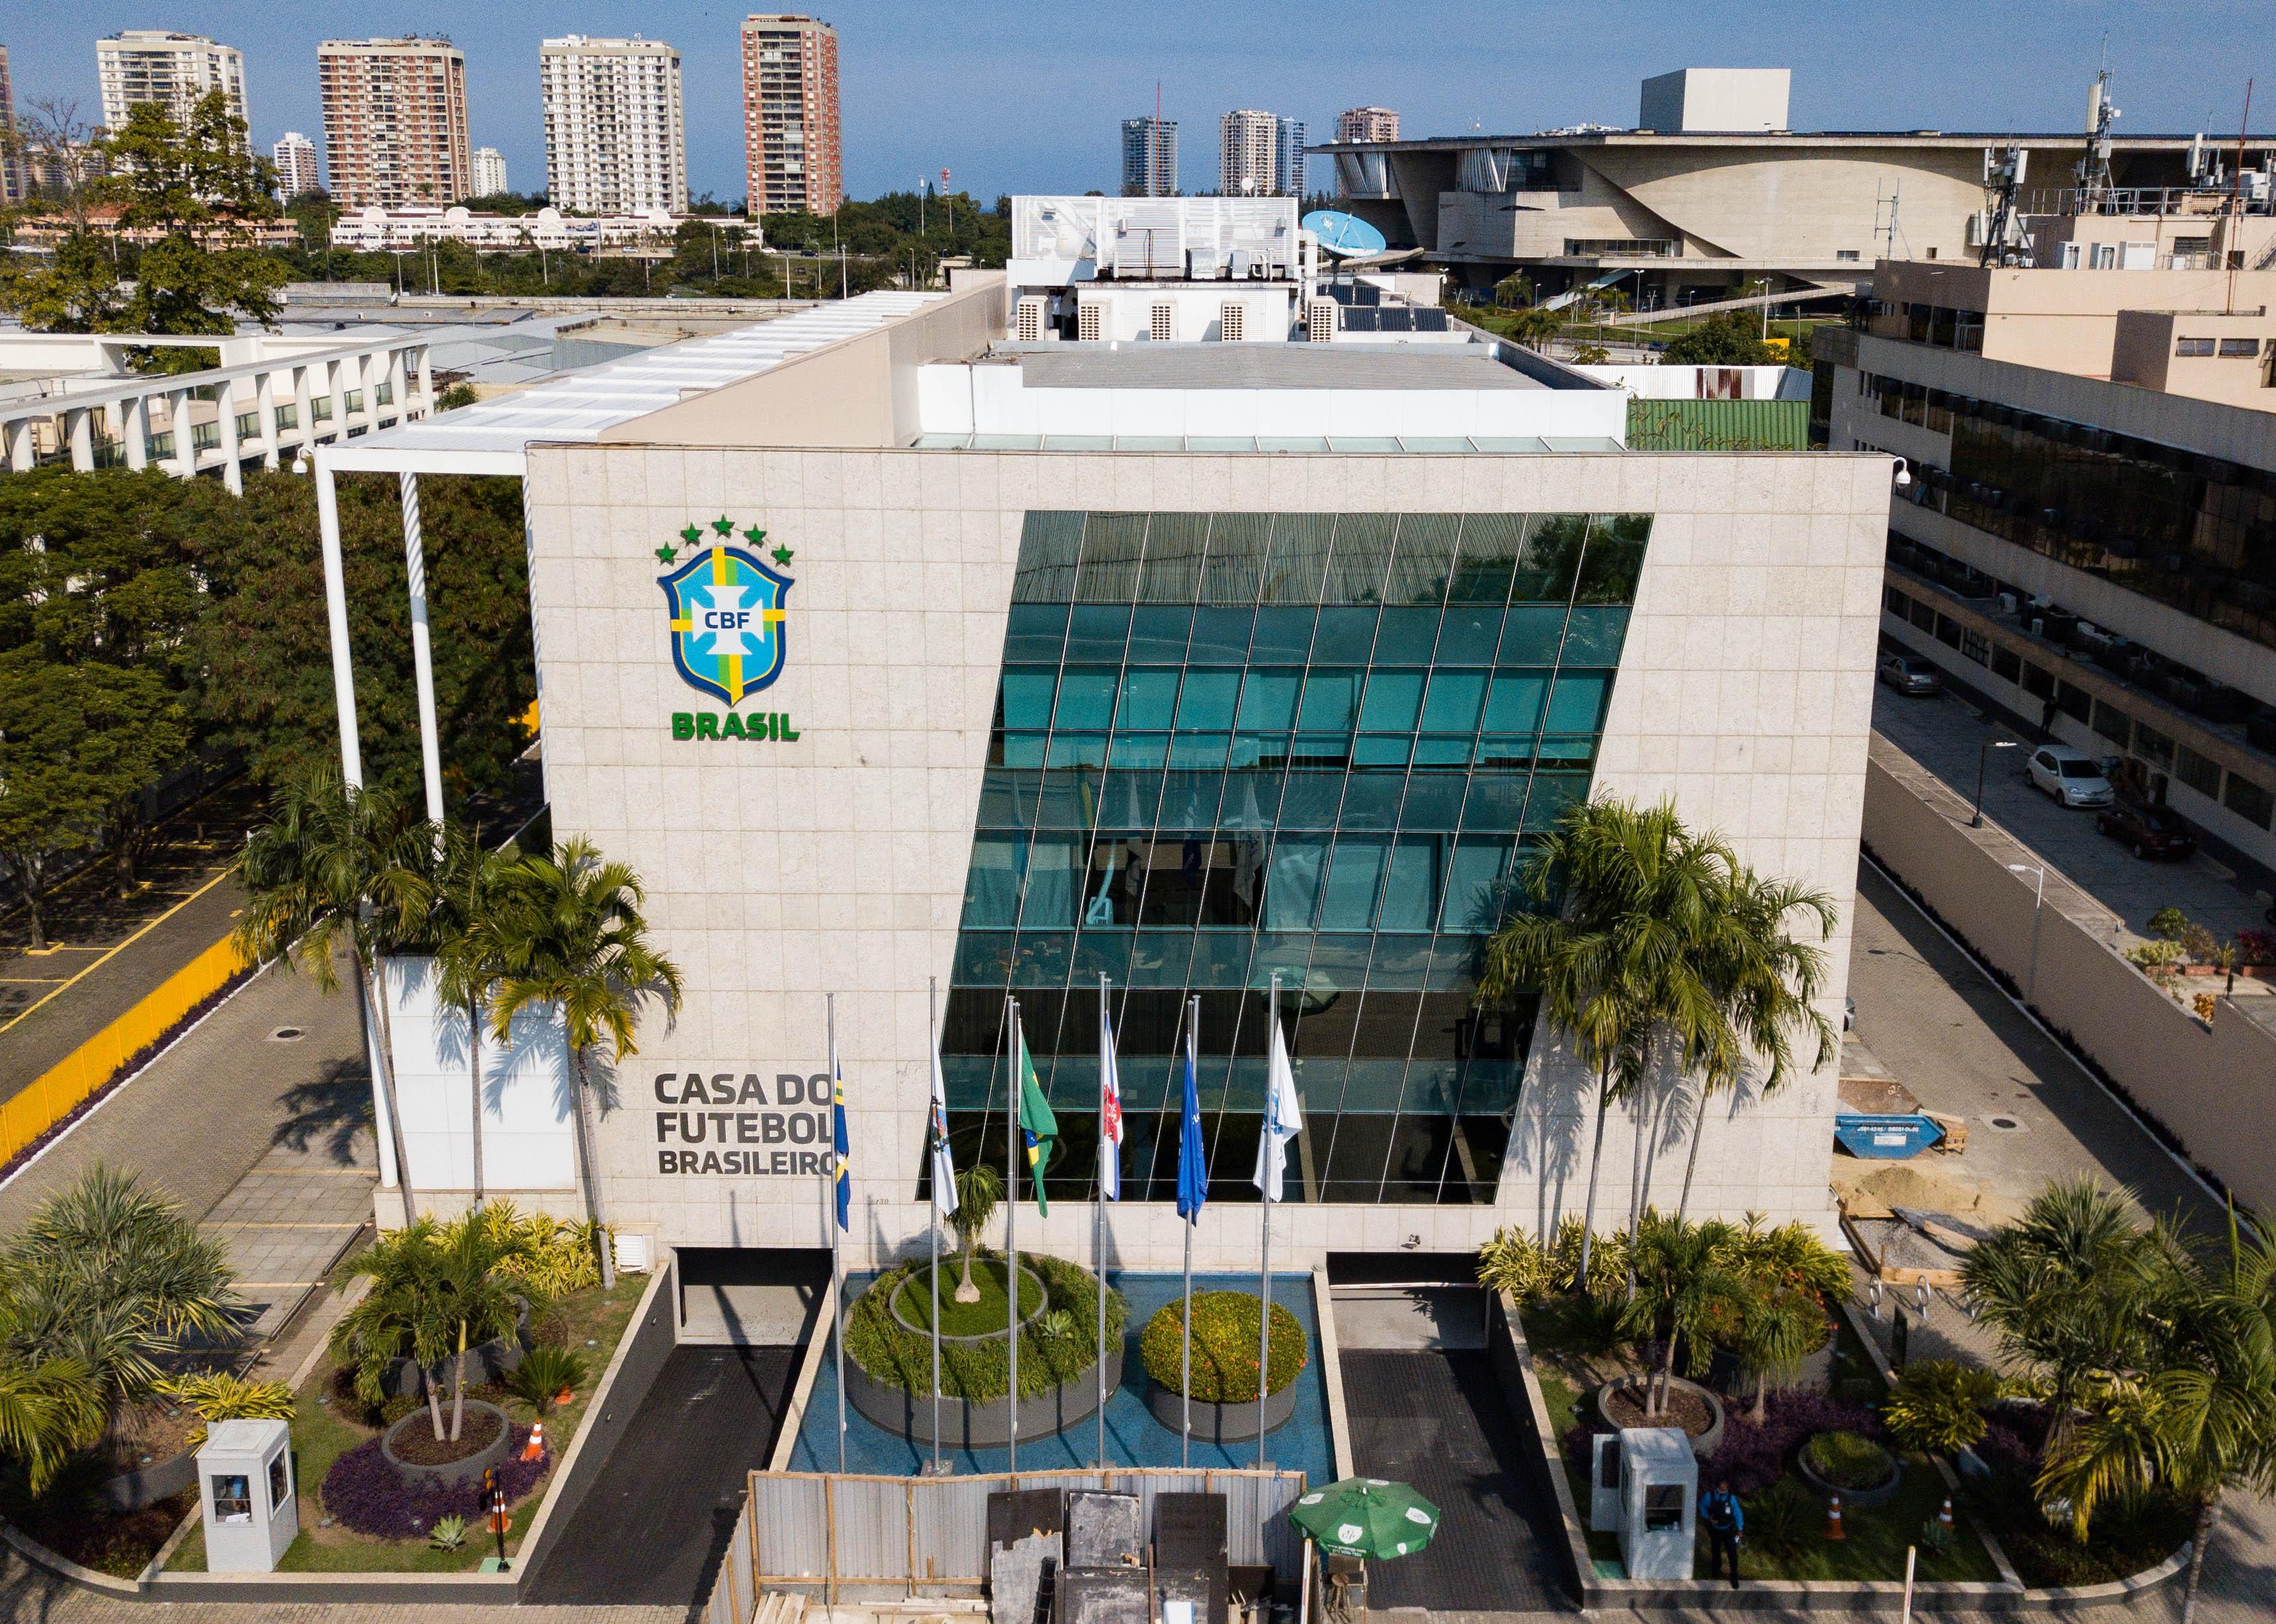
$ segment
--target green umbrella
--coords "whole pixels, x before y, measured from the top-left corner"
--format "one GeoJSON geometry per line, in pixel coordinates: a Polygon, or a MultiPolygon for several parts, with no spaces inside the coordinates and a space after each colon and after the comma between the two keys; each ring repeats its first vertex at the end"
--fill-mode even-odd
{"type": "Polygon", "coordinates": [[[1407,1484],[1373,1478],[1350,1478],[1301,1496],[1289,1514],[1293,1524],[1327,1553],[1375,1559],[1393,1558],[1418,1552],[1430,1543],[1438,1526],[1440,1512],[1407,1484]]]}

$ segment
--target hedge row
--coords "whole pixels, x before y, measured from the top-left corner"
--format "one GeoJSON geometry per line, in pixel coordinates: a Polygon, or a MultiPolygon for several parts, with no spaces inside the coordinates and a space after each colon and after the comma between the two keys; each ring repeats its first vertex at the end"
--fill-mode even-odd
{"type": "MultiPolygon", "coordinates": [[[[1260,1299],[1252,1294],[1222,1291],[1195,1293],[1193,1298],[1192,1398],[1222,1405],[1256,1401],[1260,1299]]],[[[1142,1357],[1149,1377],[1172,1393],[1183,1392],[1183,1297],[1167,1303],[1149,1320],[1141,1340],[1142,1357]]],[[[1294,1382],[1308,1362],[1308,1338],[1291,1310],[1277,1302],[1272,1307],[1269,1392],[1278,1393],[1294,1382]]]]}
{"type": "MultiPolygon", "coordinates": [[[[1020,1393],[1028,1398],[1047,1393],[1096,1364],[1097,1280],[1077,1264],[1049,1255],[1022,1253],[1020,1261],[1043,1279],[1049,1297],[1046,1311],[1023,1326],[1020,1346],[1020,1393]]],[[[933,1347],[931,1337],[904,1327],[890,1310],[891,1294],[925,1264],[914,1261],[882,1273],[854,1301],[846,1318],[846,1353],[872,1379],[905,1392],[930,1396],[933,1347]]],[[[1005,1397],[1009,1385],[1009,1342],[1001,1336],[975,1343],[941,1341],[941,1392],[944,1396],[983,1402],[1005,1397]]],[[[1127,1324],[1127,1305],[1120,1292],[1108,1290],[1107,1333],[1111,1345],[1119,1344],[1127,1324]]],[[[982,1248],[977,1256],[1000,1259],[1001,1253],[982,1248]]]]}

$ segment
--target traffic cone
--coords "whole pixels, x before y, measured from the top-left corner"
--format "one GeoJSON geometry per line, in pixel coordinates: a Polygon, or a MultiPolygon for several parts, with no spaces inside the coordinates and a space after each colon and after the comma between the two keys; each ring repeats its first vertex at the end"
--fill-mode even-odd
{"type": "Polygon", "coordinates": [[[1952,1501],[1949,1496],[1943,1499],[1938,1520],[1940,1526],[1946,1534],[1949,1535],[1954,1532],[1954,1519],[1952,1501]]]}
{"type": "Polygon", "coordinates": [[[1840,1499],[1838,1494],[1830,1498],[1826,1521],[1822,1537],[1830,1541],[1841,1541],[1847,1539],[1843,1525],[1840,1499]]]}
{"type": "Polygon", "coordinates": [[[542,1421],[534,1423],[529,1436],[521,1453],[521,1459],[527,1461],[542,1460],[544,1451],[542,1421]]]}

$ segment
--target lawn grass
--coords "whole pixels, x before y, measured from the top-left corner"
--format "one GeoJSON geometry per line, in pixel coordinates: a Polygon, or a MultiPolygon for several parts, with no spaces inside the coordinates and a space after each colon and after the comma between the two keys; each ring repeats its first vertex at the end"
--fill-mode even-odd
{"type": "MultiPolygon", "coordinates": [[[[1936,1517],[1947,1491],[1941,1475],[1923,1457],[1906,1460],[1898,1495],[1884,1506],[1869,1508],[1843,1507],[1844,1540],[1830,1541],[1815,1529],[1791,1552],[1771,1553],[1754,1539],[1742,1544],[1742,1573],[1746,1578],[1804,1581],[1902,1581],[1908,1545],[1920,1546],[1916,1577],[1922,1582],[1997,1582],[2000,1573],[1961,1509],[1955,1506],[1955,1533],[1948,1552],[1938,1557],[1920,1543],[1924,1524],[1936,1517]]],[[[1710,1572],[1710,1546],[1703,1523],[1697,1544],[1696,1571],[1703,1578],[1710,1572]]],[[[1825,1500],[1812,1492],[1806,1497],[1822,1527],[1825,1500]]]]}
{"type": "MultiPolygon", "coordinates": [[[[438,1551],[423,1543],[369,1537],[340,1527],[322,1528],[321,1484],[338,1457],[376,1435],[356,1418],[342,1415],[328,1402],[334,1366],[325,1360],[298,1392],[292,1427],[302,1527],[277,1565],[280,1572],[469,1572],[497,1551],[494,1537],[470,1528],[466,1545],[454,1552],[438,1551]]],[[[542,1416],[557,1466],[576,1436],[596,1389],[649,1284],[649,1276],[624,1274],[612,1293],[594,1288],[565,1298],[545,1315],[543,1324],[585,1359],[588,1375],[569,1406],[548,1408],[542,1416]]],[[[550,1472],[511,1514],[507,1544],[510,1553],[519,1546],[553,1481],[550,1472]]],[[[202,1528],[194,1528],[168,1563],[168,1572],[204,1572],[202,1528]]],[[[510,1411],[526,1410],[519,1400],[508,1401],[510,1411]]]]}
{"type": "MultiPolygon", "coordinates": [[[[944,1258],[940,1264],[939,1299],[942,1333],[952,1338],[1004,1333],[1007,1320],[1005,1269],[1001,1258],[982,1258],[974,1262],[972,1281],[980,1294],[977,1302],[959,1303],[952,1295],[961,1278],[961,1262],[944,1258]]],[[[929,1334],[931,1328],[932,1291],[929,1264],[917,1268],[896,1290],[891,1306],[910,1324],[929,1334]]],[[[1023,1319],[1041,1306],[1045,1293],[1040,1281],[1023,1270],[1020,1276],[1020,1312],[1023,1319]]]]}

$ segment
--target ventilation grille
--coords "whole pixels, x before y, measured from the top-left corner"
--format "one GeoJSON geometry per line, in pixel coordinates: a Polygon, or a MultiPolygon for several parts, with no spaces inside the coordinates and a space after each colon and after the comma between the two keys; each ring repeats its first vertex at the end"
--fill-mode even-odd
{"type": "Polygon", "coordinates": [[[1308,338],[1310,342],[1328,342],[1333,339],[1337,329],[1339,307],[1333,300],[1316,300],[1309,302],[1307,319],[1308,338]]]}
{"type": "Polygon", "coordinates": [[[1102,337],[1102,307],[1098,303],[1082,303],[1078,311],[1078,330],[1080,340],[1086,342],[1098,342],[1102,337]]]}
{"type": "Polygon", "coordinates": [[[1152,341],[1167,343],[1173,340],[1175,307],[1168,303],[1157,303],[1150,306],[1149,335],[1152,341]]]}
{"type": "Polygon", "coordinates": [[[1244,342],[1244,307],[1240,302],[1226,302],[1220,307],[1220,335],[1222,341],[1229,343],[1244,342]]]}
{"type": "Polygon", "coordinates": [[[1038,298],[1022,298],[1016,302],[1016,339],[1022,343],[1042,342],[1045,314],[1045,301],[1038,298]]]}

